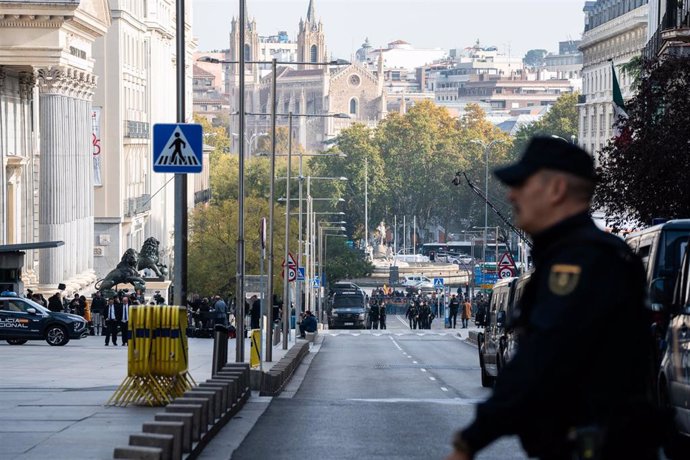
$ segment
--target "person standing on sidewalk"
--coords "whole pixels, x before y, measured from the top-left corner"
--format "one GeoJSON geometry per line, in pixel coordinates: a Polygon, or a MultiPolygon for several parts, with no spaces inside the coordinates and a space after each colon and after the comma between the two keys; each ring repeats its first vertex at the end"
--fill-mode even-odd
{"type": "Polygon", "coordinates": [[[457,317],[460,307],[460,303],[456,295],[457,294],[452,294],[451,299],[449,303],[449,323],[451,328],[456,328],[457,321],[457,317]]]}
{"type": "Polygon", "coordinates": [[[621,239],[597,229],[589,214],[596,179],[593,159],[586,151],[559,138],[537,137],[531,141],[517,163],[496,170],[495,175],[509,187],[508,197],[513,207],[516,225],[532,236],[534,271],[522,295],[518,317],[515,321],[518,343],[516,355],[503,367],[496,380],[492,397],[477,406],[475,421],[455,435],[452,453],[447,460],[466,460],[502,436],[518,435],[528,456],[551,460],[576,458],[657,460],[664,432],[673,419],[655,408],[651,390],[653,347],[645,306],[646,275],[641,261],[621,239]]]}
{"type": "Polygon", "coordinates": [[[380,329],[383,330],[387,329],[386,324],[387,315],[386,310],[386,305],[384,301],[381,301],[379,305],[379,321],[380,329]]]}
{"type": "Polygon", "coordinates": [[[106,318],[105,347],[112,341],[113,346],[117,346],[117,335],[119,324],[122,319],[122,307],[117,297],[113,296],[108,303],[106,318]]]}
{"type": "Polygon", "coordinates": [[[99,336],[104,334],[104,320],[107,307],[107,303],[105,299],[99,290],[94,295],[91,306],[92,322],[93,327],[94,335],[99,336]]]}
{"type": "Polygon", "coordinates": [[[122,346],[127,346],[128,342],[128,325],[129,315],[130,301],[129,297],[125,295],[126,296],[122,296],[122,301],[121,308],[122,310],[120,324],[120,328],[122,335],[122,346]]]}
{"type": "Polygon", "coordinates": [[[463,328],[467,328],[468,326],[468,322],[471,317],[472,312],[471,308],[471,304],[469,300],[470,299],[466,299],[463,304],[463,309],[461,317],[462,327],[463,328]]]}

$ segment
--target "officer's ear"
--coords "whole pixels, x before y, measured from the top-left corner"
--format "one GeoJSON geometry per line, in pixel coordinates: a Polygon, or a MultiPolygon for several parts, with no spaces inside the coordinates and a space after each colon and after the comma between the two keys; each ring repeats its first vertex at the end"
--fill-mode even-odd
{"type": "Polygon", "coordinates": [[[541,172],[544,185],[544,189],[545,195],[550,203],[553,205],[559,205],[568,199],[569,195],[569,188],[568,179],[564,174],[554,171],[545,170],[541,172]]]}

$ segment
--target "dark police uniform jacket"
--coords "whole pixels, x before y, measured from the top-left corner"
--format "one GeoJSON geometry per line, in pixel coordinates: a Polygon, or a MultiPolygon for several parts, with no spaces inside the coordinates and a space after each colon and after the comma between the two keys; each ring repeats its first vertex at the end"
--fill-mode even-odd
{"type": "Polygon", "coordinates": [[[653,424],[657,421],[649,388],[652,344],[645,316],[645,276],[642,264],[623,241],[596,228],[586,212],[569,218],[534,237],[533,257],[535,269],[519,303],[515,327],[519,335],[517,353],[498,376],[492,397],[478,406],[475,422],[461,433],[462,438],[473,451],[477,451],[503,435],[518,435],[528,455],[545,458],[568,458],[568,435],[575,429],[594,426],[604,430],[603,458],[642,458],[643,445],[656,443],[653,424]]]}

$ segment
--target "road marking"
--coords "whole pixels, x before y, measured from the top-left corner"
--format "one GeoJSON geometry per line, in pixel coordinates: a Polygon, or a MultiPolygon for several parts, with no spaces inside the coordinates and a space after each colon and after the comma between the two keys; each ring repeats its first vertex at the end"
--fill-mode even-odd
{"type": "Polygon", "coordinates": [[[428,371],[426,369],[422,368],[420,368],[421,371],[426,373],[428,371]]]}
{"type": "Polygon", "coordinates": [[[463,406],[476,404],[484,401],[483,399],[469,398],[457,398],[429,399],[396,398],[384,399],[348,399],[347,401],[371,403],[388,403],[392,404],[409,403],[417,403],[445,405],[463,406]]]}
{"type": "Polygon", "coordinates": [[[394,338],[389,336],[395,347],[402,352],[405,353],[394,338]]]}
{"type": "Polygon", "coordinates": [[[436,378],[431,376],[428,378],[432,381],[436,381],[436,378]]]}
{"type": "Polygon", "coordinates": [[[417,361],[413,361],[413,364],[418,364],[418,362],[417,361]]]}
{"type": "Polygon", "coordinates": [[[445,392],[448,392],[448,388],[444,387],[441,387],[441,390],[445,392]]]}
{"type": "Polygon", "coordinates": [[[409,359],[412,359],[412,356],[408,355],[405,356],[409,359]]]}
{"type": "Polygon", "coordinates": [[[409,322],[405,320],[404,320],[398,315],[396,315],[396,318],[405,326],[409,329],[409,322]]]}

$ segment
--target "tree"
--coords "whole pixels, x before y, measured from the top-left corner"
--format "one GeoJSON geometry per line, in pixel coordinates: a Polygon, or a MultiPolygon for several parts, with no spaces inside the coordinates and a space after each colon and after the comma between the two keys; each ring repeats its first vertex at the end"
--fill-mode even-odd
{"type": "Polygon", "coordinates": [[[332,237],[328,239],[324,270],[325,275],[327,280],[330,285],[344,279],[352,279],[370,276],[373,271],[373,266],[370,262],[366,261],[360,252],[349,247],[344,239],[332,237]]]}
{"type": "Polygon", "coordinates": [[[535,68],[544,66],[545,61],[544,58],[548,54],[547,50],[543,49],[533,49],[528,51],[523,59],[524,65],[530,67],[535,68]]]}
{"type": "Polygon", "coordinates": [[[662,62],[650,61],[643,64],[639,92],[626,106],[628,118],[619,118],[617,124],[621,134],[609,142],[600,153],[599,182],[594,203],[604,210],[613,225],[617,226],[630,221],[649,222],[654,218],[680,218],[690,216],[690,185],[686,173],[690,167],[690,157],[688,149],[690,142],[690,132],[687,128],[687,121],[690,117],[690,58],[667,56],[662,62]]]}

